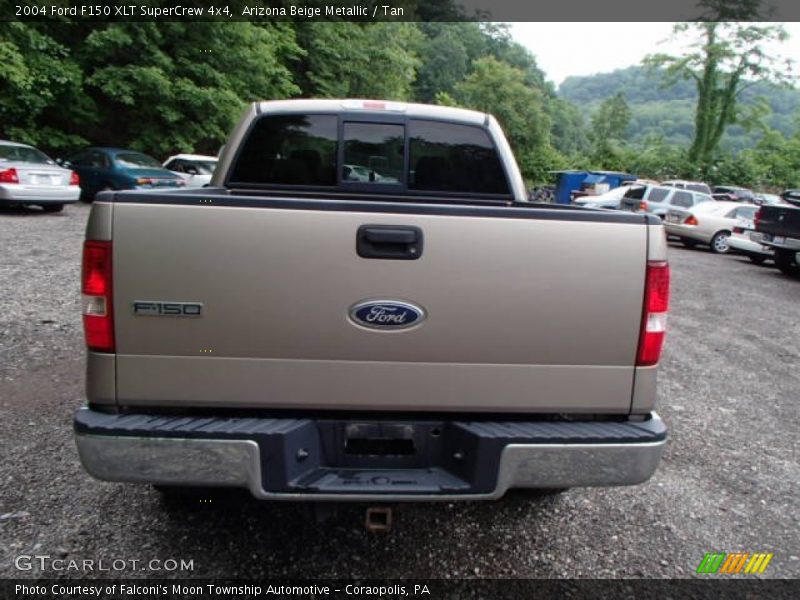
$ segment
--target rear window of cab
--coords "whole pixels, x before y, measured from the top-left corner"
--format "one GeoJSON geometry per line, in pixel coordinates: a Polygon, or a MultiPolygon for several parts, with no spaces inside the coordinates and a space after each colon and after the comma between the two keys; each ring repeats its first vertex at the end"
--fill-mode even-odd
{"type": "Polygon", "coordinates": [[[230,187],[291,187],[328,188],[335,192],[352,190],[393,194],[438,194],[471,195],[508,198],[511,194],[506,174],[489,133],[481,127],[450,122],[413,119],[396,122],[349,120],[346,114],[266,115],[255,121],[235,159],[227,182],[230,187]]]}

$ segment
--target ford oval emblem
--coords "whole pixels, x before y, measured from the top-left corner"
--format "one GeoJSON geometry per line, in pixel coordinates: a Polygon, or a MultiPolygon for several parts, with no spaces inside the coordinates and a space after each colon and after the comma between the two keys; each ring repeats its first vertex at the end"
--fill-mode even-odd
{"type": "Polygon", "coordinates": [[[361,326],[373,329],[386,330],[396,330],[408,328],[418,324],[425,319],[425,311],[420,307],[408,302],[393,300],[369,300],[360,302],[352,306],[349,313],[351,320],[361,326]]]}

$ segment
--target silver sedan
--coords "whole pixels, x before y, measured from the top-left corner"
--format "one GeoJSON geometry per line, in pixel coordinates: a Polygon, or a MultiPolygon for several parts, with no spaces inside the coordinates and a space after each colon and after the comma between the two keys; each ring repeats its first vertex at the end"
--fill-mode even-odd
{"type": "Polygon", "coordinates": [[[46,155],[32,146],[0,140],[0,205],[38,205],[48,212],[57,212],[63,209],[64,204],[77,202],[80,194],[78,175],[70,170],[61,167],[46,155]]]}
{"type": "Polygon", "coordinates": [[[699,204],[687,209],[672,208],[668,211],[664,224],[667,235],[679,237],[685,246],[692,247],[699,243],[708,244],[713,252],[723,254],[729,252],[728,240],[737,224],[739,219],[753,220],[757,207],[753,205],[724,201],[714,201],[699,204]]]}

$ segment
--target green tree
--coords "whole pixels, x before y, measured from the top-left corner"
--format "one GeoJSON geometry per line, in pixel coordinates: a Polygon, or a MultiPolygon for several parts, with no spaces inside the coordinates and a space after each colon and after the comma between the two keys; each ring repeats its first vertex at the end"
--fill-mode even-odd
{"type": "Polygon", "coordinates": [[[306,94],[321,97],[358,97],[403,100],[409,99],[419,63],[416,52],[422,41],[422,36],[414,23],[379,23],[363,24],[351,22],[312,22],[298,30],[300,43],[306,51],[303,78],[305,83],[302,87],[306,94]]]}
{"type": "Polygon", "coordinates": [[[627,131],[631,118],[631,111],[621,91],[612,97],[606,99],[599,107],[591,119],[591,130],[589,136],[592,143],[591,160],[599,168],[617,170],[624,170],[627,160],[625,154],[624,141],[627,136],[627,131]]]}
{"type": "Polygon", "coordinates": [[[756,166],[751,170],[756,173],[752,178],[756,183],[782,189],[800,187],[800,131],[789,137],[771,129],[766,131],[756,147],[742,152],[738,160],[756,166]]]}
{"type": "Polygon", "coordinates": [[[624,140],[627,136],[627,129],[630,123],[631,117],[631,111],[623,93],[619,92],[612,97],[605,100],[600,106],[592,118],[591,133],[592,139],[596,142],[602,139],[607,139],[624,140]]]}
{"type": "Polygon", "coordinates": [[[675,34],[689,39],[688,50],[680,55],[657,54],[648,56],[644,61],[648,66],[665,68],[666,84],[681,79],[691,79],[697,88],[694,136],[688,157],[705,172],[710,167],[713,155],[727,126],[737,121],[737,103],[742,92],[756,82],[765,80],[783,83],[792,80],[791,63],[769,55],[763,49],[763,45],[773,40],[784,41],[787,36],[782,26],[741,23],[704,22],[677,24],[674,29],[675,34]]]}
{"type": "Polygon", "coordinates": [[[191,150],[215,152],[230,130],[247,102],[264,99],[285,98],[299,92],[286,65],[300,53],[291,28],[285,24],[256,25],[244,22],[228,23],[202,22],[193,23],[170,22],[166,23],[115,23],[93,28],[75,51],[84,69],[87,90],[97,105],[99,118],[95,128],[89,130],[91,138],[98,143],[124,145],[158,154],[191,150]]]}
{"type": "Polygon", "coordinates": [[[485,34],[488,53],[497,59],[508,64],[524,73],[524,80],[527,85],[538,88],[545,91],[546,85],[544,72],[539,68],[534,55],[526,48],[512,39],[509,25],[502,23],[481,23],[481,31],[485,34]]]}
{"type": "Polygon", "coordinates": [[[465,78],[469,65],[469,57],[466,48],[459,35],[460,28],[453,27],[448,24],[444,24],[434,37],[426,38],[421,45],[419,54],[420,64],[414,87],[415,100],[422,102],[432,102],[438,93],[452,93],[456,85],[465,78]]]}
{"type": "MultiPolygon", "coordinates": [[[[547,181],[547,171],[562,166],[563,159],[550,145],[550,120],[545,110],[545,97],[541,90],[527,85],[525,72],[489,56],[475,61],[471,74],[454,89],[454,99],[461,106],[490,113],[496,117],[506,133],[525,177],[532,182],[547,181]]],[[[447,99],[440,96],[440,100],[447,99]]]]}
{"type": "Polygon", "coordinates": [[[579,108],[572,103],[556,97],[550,100],[548,112],[552,121],[551,137],[553,145],[562,155],[574,155],[588,151],[589,144],[585,120],[579,108]]]}
{"type": "Polygon", "coordinates": [[[678,178],[684,178],[695,179],[687,158],[685,147],[667,143],[663,136],[656,134],[645,136],[640,145],[631,155],[625,170],[634,173],[643,178],[650,178],[656,180],[664,180],[678,178]]]}
{"type": "Polygon", "coordinates": [[[49,151],[58,151],[63,148],[85,143],[85,138],[77,132],[69,132],[69,121],[91,119],[91,108],[83,94],[83,77],[80,67],[72,57],[68,48],[30,23],[5,23],[1,26],[3,34],[0,40],[0,98],[0,136],[43,147],[49,151]]]}

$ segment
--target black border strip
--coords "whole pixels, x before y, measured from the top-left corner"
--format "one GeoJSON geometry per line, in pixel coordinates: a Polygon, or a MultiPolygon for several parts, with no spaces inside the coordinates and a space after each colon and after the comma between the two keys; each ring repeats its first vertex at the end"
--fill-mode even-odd
{"type": "MultiPolygon", "coordinates": [[[[41,571],[35,561],[33,570],[24,572],[27,578],[0,580],[0,597],[12,599],[71,599],[102,598],[110,600],[166,600],[190,598],[194,600],[242,600],[270,598],[324,598],[339,599],[414,598],[475,600],[489,598],[499,600],[527,598],[539,600],[570,598],[577,600],[637,600],[644,597],[679,598],[689,600],[750,600],[754,598],[777,600],[796,598],[797,581],[792,579],[766,579],[761,576],[735,575],[702,575],[684,579],[658,579],[666,572],[675,572],[675,565],[684,565],[693,570],[703,555],[692,554],[690,544],[684,543],[689,563],[672,548],[667,546],[643,555],[622,551],[623,562],[615,567],[616,579],[548,579],[544,576],[557,577],[563,561],[539,562],[541,579],[522,579],[507,577],[503,579],[457,578],[424,578],[411,572],[406,578],[380,579],[372,575],[349,579],[329,579],[313,576],[314,570],[299,560],[285,570],[291,574],[306,573],[307,578],[271,576],[267,574],[234,577],[218,573],[219,569],[210,556],[200,567],[212,576],[191,578],[179,571],[138,572],[131,569],[106,572],[79,571],[71,576],[60,571],[41,571]],[[317,593],[267,593],[268,587],[316,587],[317,593]],[[44,587],[44,593],[14,591],[17,585],[44,587]],[[172,586],[203,587],[198,593],[184,594],[172,586]],[[102,593],[79,593],[80,586],[87,586],[102,593]],[[360,593],[348,593],[347,584],[355,586],[360,593]],[[637,573],[639,578],[627,579],[631,573],[637,573]]],[[[184,505],[184,512],[172,515],[176,522],[185,527],[192,523],[197,530],[202,518],[190,519],[198,509],[191,511],[184,505]]],[[[256,522],[256,530],[284,529],[294,524],[270,521],[270,512],[256,522]]],[[[308,531],[315,527],[313,536],[341,530],[339,526],[325,526],[311,521],[308,531]]],[[[780,576],[791,572],[785,553],[781,561],[768,571],[780,576]]],[[[172,529],[167,532],[148,532],[155,539],[162,541],[172,529]]],[[[585,568],[591,576],[597,577],[597,572],[589,563],[585,568]]],[[[240,561],[247,566],[258,563],[243,556],[240,561]]],[[[581,573],[575,565],[569,565],[568,573],[581,573]]],[[[243,528],[232,513],[229,522],[243,528]]],[[[334,537],[337,548],[344,547],[344,541],[334,537]]],[[[652,532],[646,527],[641,527],[642,536],[652,532]]],[[[265,549],[275,547],[270,537],[265,549]]],[[[478,538],[478,533],[469,533],[469,540],[478,538]]],[[[368,571],[376,569],[370,561],[368,571]]],[[[331,545],[315,544],[323,549],[331,545]]],[[[450,535],[445,529],[439,535],[450,535]]],[[[546,507],[545,515],[553,511],[546,507]]],[[[235,531],[223,539],[232,538],[235,531]]],[[[251,506],[246,514],[254,513],[251,506]]],[[[539,509],[535,504],[529,510],[539,509]]],[[[396,566],[391,572],[398,573],[396,566]]]]}
{"type": "Polygon", "coordinates": [[[22,11],[12,7],[0,13],[0,21],[117,22],[140,22],[247,21],[257,23],[290,22],[391,22],[395,21],[440,22],[475,20],[502,22],[607,22],[612,21],[635,22],[655,22],[732,20],[751,21],[791,21],[800,19],[800,4],[795,0],[756,0],[752,2],[737,0],[680,0],[672,3],[661,0],[605,0],[601,3],[584,0],[562,0],[558,2],[520,2],[516,0],[379,0],[305,0],[298,2],[287,0],[195,0],[189,2],[178,0],[147,0],[136,4],[119,0],[102,0],[91,6],[84,0],[63,0],[47,3],[35,0],[16,0],[15,6],[35,6],[38,10],[22,11]],[[157,7],[164,9],[178,6],[203,9],[201,14],[188,14],[181,10],[176,14],[154,14],[143,9],[157,7]],[[72,8],[71,12],[59,14],[50,9],[49,4],[72,8]],[[342,14],[326,11],[327,7],[361,9],[342,14]],[[256,10],[245,13],[245,7],[256,10]],[[272,9],[258,12],[263,7],[272,9]],[[301,14],[297,8],[306,9],[301,14]]]}

